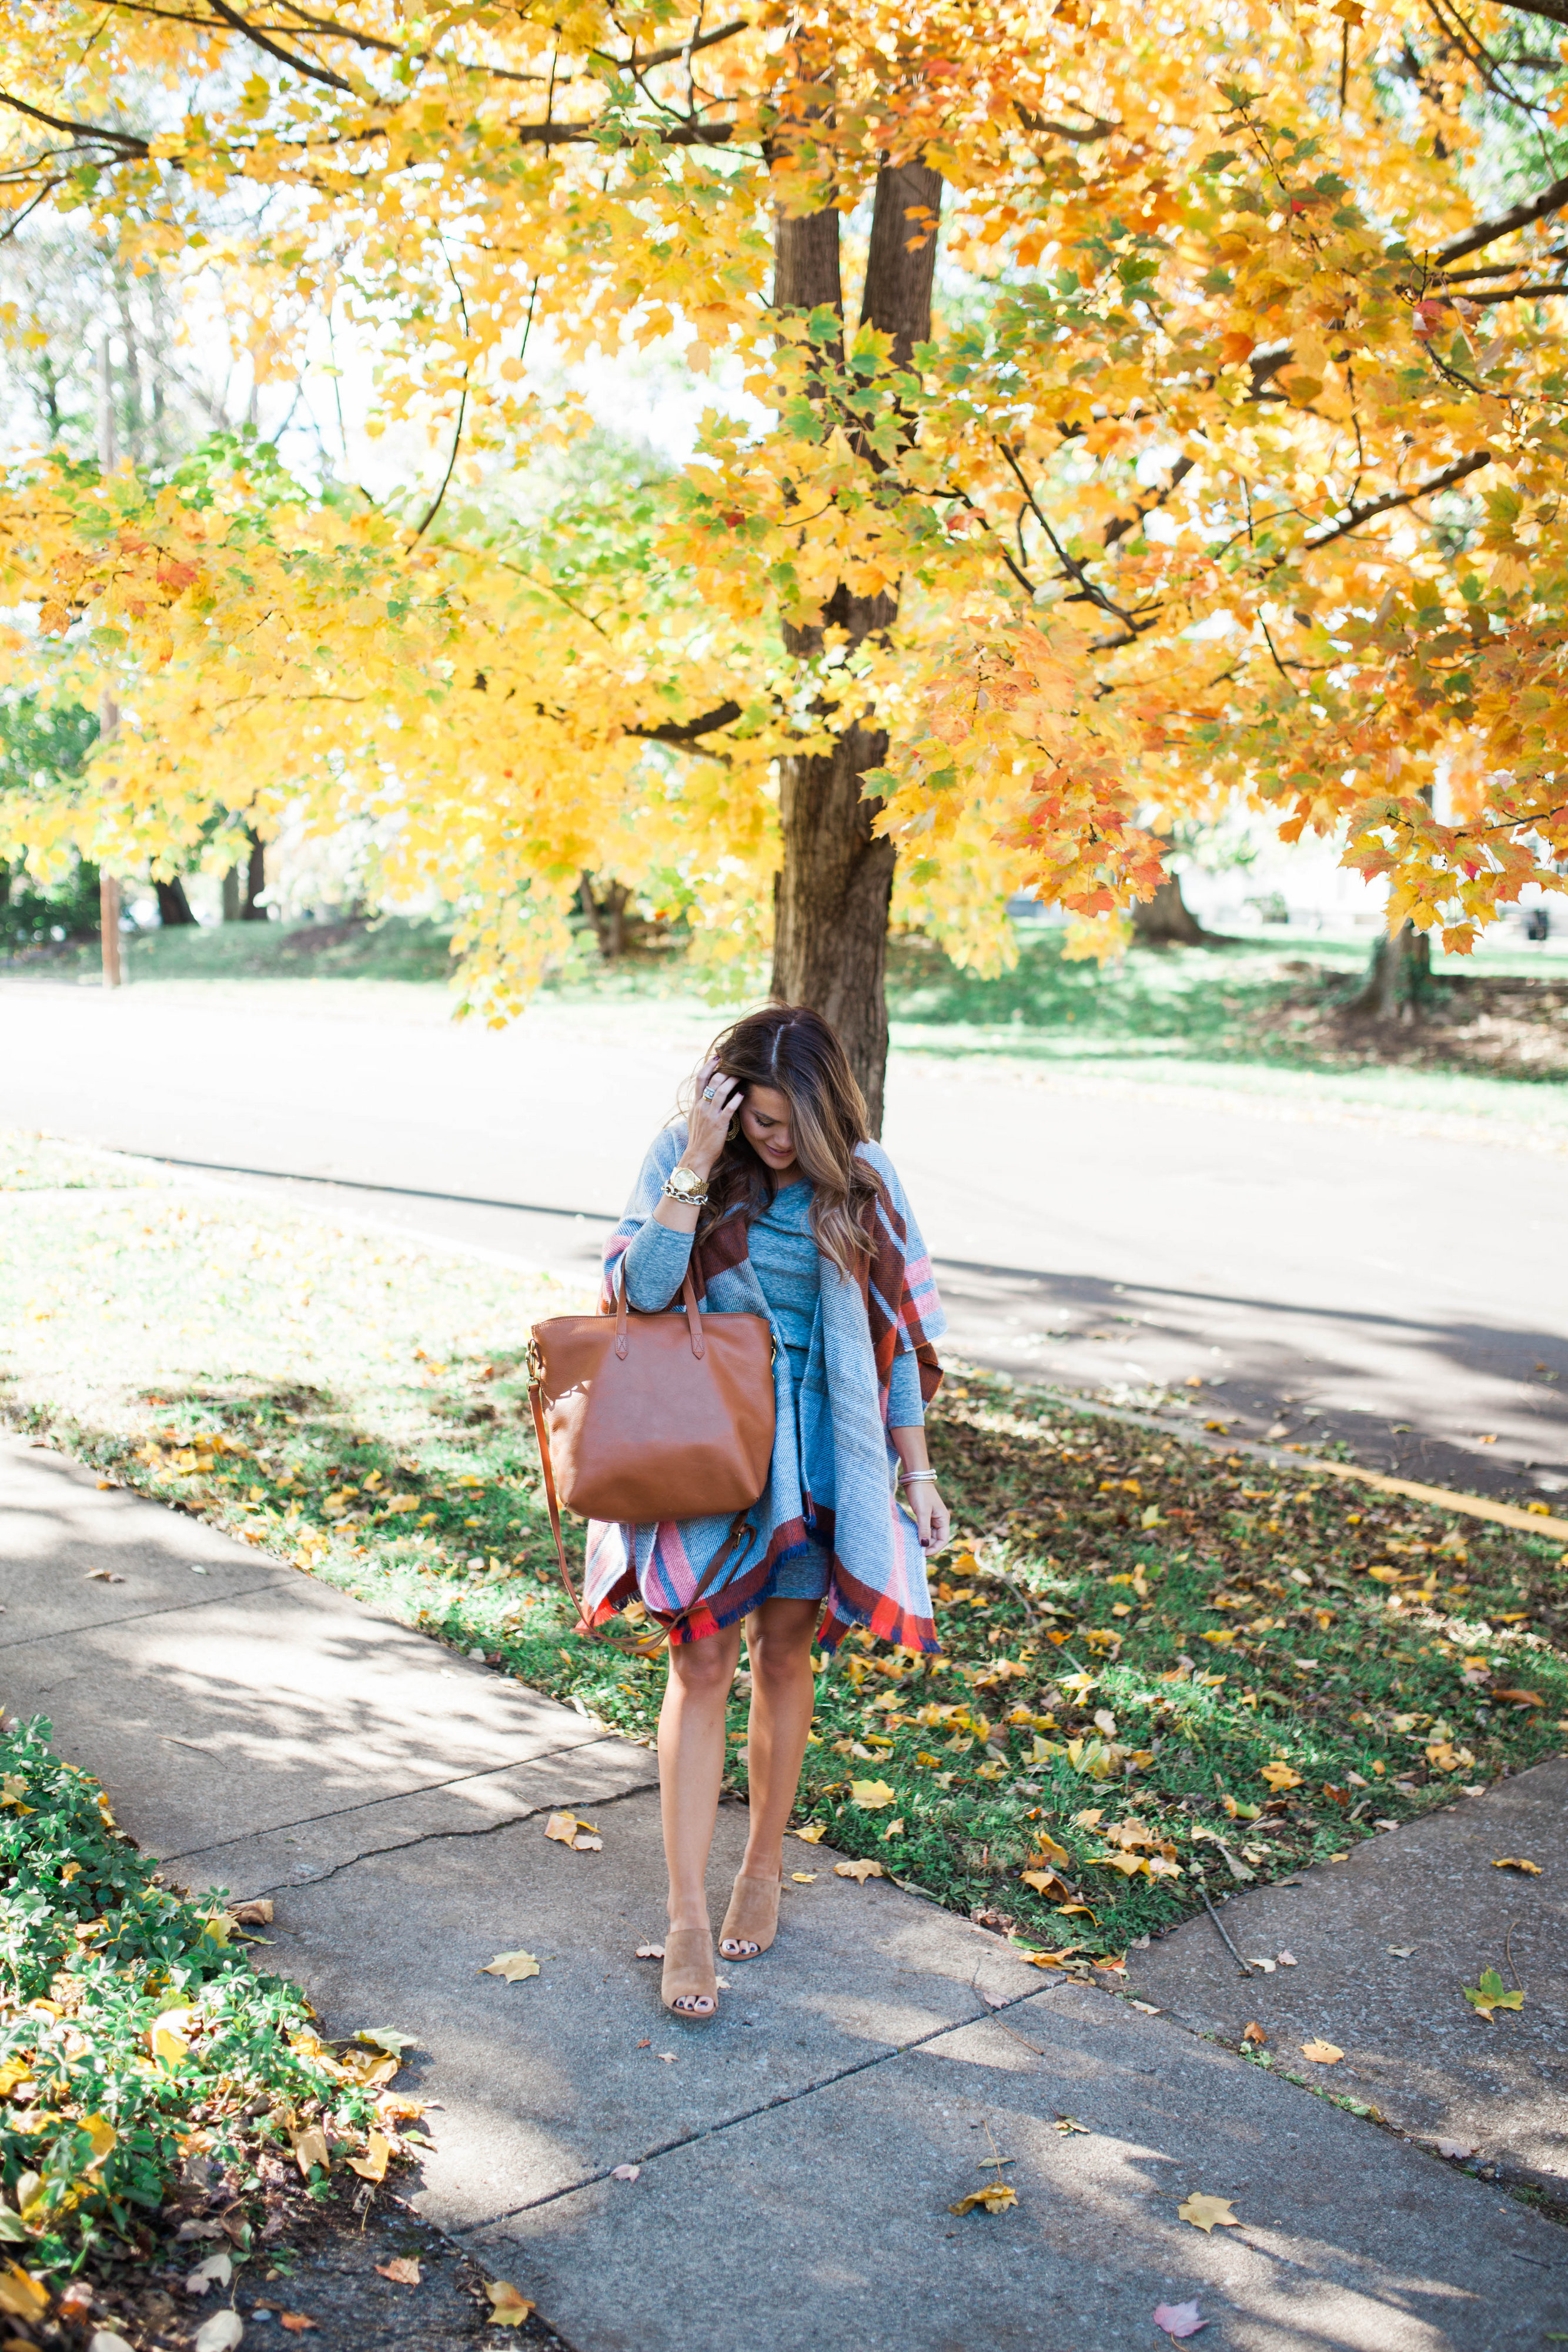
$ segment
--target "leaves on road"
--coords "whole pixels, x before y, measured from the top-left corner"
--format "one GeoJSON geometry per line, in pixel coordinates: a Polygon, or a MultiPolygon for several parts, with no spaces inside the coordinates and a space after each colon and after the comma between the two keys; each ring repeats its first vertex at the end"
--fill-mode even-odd
{"type": "Polygon", "coordinates": [[[421,2284],[421,2269],[419,2260],[412,2257],[396,2257],[386,2263],[374,2264],[377,2273],[398,2284],[414,2286],[421,2284]]]}
{"type": "Polygon", "coordinates": [[[802,1842],[813,1844],[821,1842],[825,1833],[825,1824],[815,1822],[790,1832],[802,1842]]]}
{"type": "Polygon", "coordinates": [[[593,1825],[581,1821],[568,1810],[550,1813],[545,1825],[544,1834],[547,1839],[561,1843],[578,1851],[602,1851],[602,1838],[596,1832],[593,1825]]]}
{"type": "Polygon", "coordinates": [[[655,1959],[662,1960],[664,1957],[664,1944],[650,1942],[639,1945],[635,1949],[635,1957],[641,1959],[655,1959]]]}
{"type": "Polygon", "coordinates": [[[1175,2340],[1186,2340],[1210,2324],[1200,2317],[1198,2304],[1195,2300],[1177,2305],[1161,2305],[1156,2306],[1152,2315],[1154,2324],[1175,2340]]]}
{"type": "Polygon", "coordinates": [[[1312,2063],[1329,2065],[1340,2063],[1344,2055],[1343,2050],[1322,2038],[1316,2038],[1302,2046],[1302,2054],[1312,2063]]]}
{"type": "Polygon", "coordinates": [[[635,2164],[624,2163],[612,2168],[611,2177],[615,2179],[630,2183],[639,2179],[641,2167],[635,2164]]]}
{"type": "Polygon", "coordinates": [[[255,1927],[272,1924],[275,1914],[273,1898],[263,1897],[242,1902],[230,1906],[229,1916],[240,1927],[255,1927]]]}
{"type": "Polygon", "coordinates": [[[1542,1875],[1542,1866],[1531,1861],[1521,1857],[1505,1857],[1494,1860],[1491,1866],[1495,1868],[1513,1870],[1524,1874],[1542,1875]]]}
{"type": "Polygon", "coordinates": [[[498,2280],[486,2283],[486,2293],[491,2305],[490,2324],[499,2326],[520,2326],[535,2310],[534,2303],[522,2295],[512,2283],[498,2280]]]}
{"type": "Polygon", "coordinates": [[[974,2190],[948,2209],[953,2214],[962,2216],[981,2209],[991,2214],[1001,2211],[1017,2205],[1016,2191],[1009,2184],[996,2182],[974,2190]]]}
{"type": "Polygon", "coordinates": [[[862,1885],[869,1878],[884,1876],[883,1866],[874,1860],[841,1861],[834,1865],[834,1874],[841,1878],[852,1878],[862,1885]]]}
{"type": "Polygon", "coordinates": [[[319,2324],[304,2313],[279,2311],[278,2316],[281,2326],[289,2333],[299,2334],[316,2329],[319,2324]]]}
{"type": "Polygon", "coordinates": [[[1451,2159],[1466,2159],[1477,2154],[1477,2145],[1465,2141],[1438,2137],[1431,2143],[1439,2156],[1451,2159]]]}
{"type": "Polygon", "coordinates": [[[800,1885],[810,1885],[815,1883],[819,1874],[812,1872],[792,1872],[791,1876],[792,1883],[800,1885]]]}
{"type": "Polygon", "coordinates": [[[540,1965],[537,1957],[525,1950],[517,1950],[497,1954],[490,1963],[485,1964],[478,1972],[497,1974],[511,1984],[540,1974],[540,1965]]]}
{"type": "Polygon", "coordinates": [[[392,2029],[384,2027],[361,2029],[355,2037],[357,2041],[401,2060],[405,2051],[417,2046],[415,2038],[392,2029]]]}
{"type": "Polygon", "coordinates": [[[364,2157],[350,2159],[350,2168],[362,2179],[377,2183],[384,2179],[391,2152],[391,2143],[382,2132],[371,2128],[368,2136],[366,2153],[364,2157]]]}
{"type": "Polygon", "coordinates": [[[1231,2210],[1231,2200],[1228,2198],[1194,2192],[1178,2208],[1178,2217],[1207,2234],[1216,2227],[1240,2227],[1240,2221],[1231,2210]]]}
{"type": "Polygon", "coordinates": [[[1259,2045],[1264,2044],[1268,2038],[1265,2031],[1258,2021],[1252,2021],[1244,2027],[1241,2038],[1244,2043],[1259,2045]]]}
{"type": "Polygon", "coordinates": [[[850,1782],[850,1795],[852,1801],[865,1811],[875,1811],[885,1807],[895,1801],[896,1791],[884,1780],[855,1780],[850,1782]]]}
{"type": "Polygon", "coordinates": [[[1490,2022],[1497,2010],[1518,2011],[1523,2007],[1523,1990],[1507,1989],[1500,1973],[1492,1967],[1481,1972],[1478,1987],[1461,1987],[1464,1999],[1471,2005],[1476,2013],[1490,2022]]]}

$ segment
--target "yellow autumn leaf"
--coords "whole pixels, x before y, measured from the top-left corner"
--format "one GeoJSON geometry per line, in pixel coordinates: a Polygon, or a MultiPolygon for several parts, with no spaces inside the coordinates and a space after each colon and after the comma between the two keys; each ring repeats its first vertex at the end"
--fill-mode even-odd
{"type": "Polygon", "coordinates": [[[579,1822],[576,1816],[570,1811],[562,1811],[550,1813],[545,1824],[544,1834],[547,1839],[561,1843],[572,1846],[580,1833],[589,1830],[590,1825],[579,1822]]]}
{"type": "Polygon", "coordinates": [[[973,2191],[948,2209],[953,2214],[962,2216],[979,2210],[991,2213],[1006,2210],[1017,2204],[1016,2191],[1009,2184],[997,2182],[973,2191]]]}
{"type": "Polygon", "coordinates": [[[1507,1857],[1494,1860],[1491,1867],[1511,1869],[1525,1874],[1542,1875],[1542,1867],[1533,1862],[1521,1857],[1507,1857]]]}
{"type": "Polygon", "coordinates": [[[13,2263],[0,2273],[0,2309],[27,2322],[37,2323],[47,2315],[49,2304],[48,2291],[42,2282],[18,2264],[13,2263]]]}
{"type": "Polygon", "coordinates": [[[489,2323],[497,2326],[519,2326],[528,2319],[535,2308],[533,2302],[524,2297],[512,2284],[503,2281],[493,2281],[486,2283],[486,2294],[490,2304],[489,2323]]]}
{"type": "Polygon", "coordinates": [[[1064,1894],[1068,1891],[1063,1883],[1054,1871],[1045,1870],[1025,1870],[1019,1873],[1020,1882],[1044,1895],[1059,1892],[1064,1894]]]}
{"type": "Polygon", "coordinates": [[[517,1950],[498,1954],[488,1963],[483,1966],[479,1972],[497,1974],[509,1983],[517,1982],[540,1974],[540,1964],[537,1957],[525,1950],[517,1950]]]}
{"type": "Polygon", "coordinates": [[[841,1861],[834,1865],[834,1874],[842,1878],[852,1878],[862,1885],[868,1878],[884,1876],[883,1867],[878,1862],[868,1860],[841,1861]]]}
{"type": "Polygon", "coordinates": [[[92,2151],[87,2168],[94,2171],[102,2165],[118,2143],[119,2134],[102,2114],[93,2113],[83,2118],[80,2127],[89,2135],[92,2151]]]}
{"type": "Polygon", "coordinates": [[[1239,2218],[1233,2213],[1230,2199],[1201,2193],[1193,2193],[1177,2208],[1178,2217],[1207,2234],[1216,2227],[1240,2227],[1239,2218]]]}
{"type": "Polygon", "coordinates": [[[290,2135],[293,2152],[302,2176],[308,2179],[313,2168],[319,2167],[325,2170],[329,2169],[329,2147],[323,2130],[319,2125],[312,2124],[290,2135]]]}
{"type": "Polygon", "coordinates": [[[1302,2055],[1314,2063],[1328,2065],[1339,2063],[1344,2056],[1343,2051],[1323,2039],[1316,2038],[1302,2046],[1302,2055]]]}
{"type": "Polygon", "coordinates": [[[374,2182],[384,2180],[391,2151],[391,2143],[383,2133],[372,2128],[368,2135],[366,2152],[363,2158],[350,2158],[350,2168],[363,2179],[374,2182]]]}
{"type": "Polygon", "coordinates": [[[1276,1759],[1267,1762],[1261,1767],[1260,1775],[1273,1792],[1280,1793],[1302,1784],[1302,1777],[1283,1761],[1276,1759]]]}
{"type": "Polygon", "coordinates": [[[153,2021],[148,2031],[149,2047],[152,2057],[172,2067],[179,2066],[190,2054],[187,2037],[195,2013],[188,2007],[165,2011],[153,2021]]]}
{"type": "Polygon", "coordinates": [[[820,1843],[825,1834],[825,1825],[821,1823],[812,1823],[789,1832],[801,1842],[812,1844],[820,1843]]]}

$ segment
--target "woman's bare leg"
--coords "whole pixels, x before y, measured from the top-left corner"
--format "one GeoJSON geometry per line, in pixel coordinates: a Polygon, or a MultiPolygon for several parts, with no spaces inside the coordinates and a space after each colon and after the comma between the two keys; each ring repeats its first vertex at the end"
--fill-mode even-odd
{"type": "Polygon", "coordinates": [[[766,1602],[745,1621],[752,1680],[748,1738],[749,1832],[742,1869],[750,1877],[777,1877],[782,1870],[782,1839],[795,1800],[814,1706],[815,1685],[810,1659],[822,1607],[817,1601],[780,1599],[766,1602]]]}
{"type": "Polygon", "coordinates": [[[663,1832],[669,1878],[668,1916],[672,1927],[708,1927],[706,1874],[724,1769],[726,1701],[738,1657],[741,1628],[737,1625],[698,1641],[671,1646],[658,1737],[663,1832]]]}

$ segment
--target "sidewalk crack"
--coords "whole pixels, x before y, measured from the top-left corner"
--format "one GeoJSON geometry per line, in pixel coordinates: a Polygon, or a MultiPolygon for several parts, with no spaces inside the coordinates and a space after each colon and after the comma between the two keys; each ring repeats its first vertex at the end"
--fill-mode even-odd
{"type": "MultiPolygon", "coordinates": [[[[654,2146],[634,2160],[642,2165],[698,2145],[733,2128],[806,2099],[819,2092],[918,2051],[947,2036],[988,2021],[1000,2022],[1000,2012],[1049,1998],[1058,1988],[1048,1986],[1034,1988],[994,2005],[986,2000],[976,2015],[946,2022],[903,2044],[870,2055],[711,2125],[654,2146]]],[[[485,2220],[458,2227],[451,2234],[464,2240],[518,2215],[548,2206],[613,2177],[614,2166],[606,2166],[582,2178],[501,2210],[485,2220]]]]}

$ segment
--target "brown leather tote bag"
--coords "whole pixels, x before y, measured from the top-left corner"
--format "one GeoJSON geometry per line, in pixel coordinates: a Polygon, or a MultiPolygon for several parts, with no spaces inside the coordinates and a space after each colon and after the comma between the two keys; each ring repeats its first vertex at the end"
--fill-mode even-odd
{"type": "Polygon", "coordinates": [[[592,1633],[567,1570],[559,1507],[587,1517],[635,1525],[732,1512],[735,1521],[687,1609],[667,1621],[652,1648],[717,1583],[746,1531],[745,1514],[758,1500],[768,1483],[775,1433],[772,1328],[766,1317],[739,1313],[701,1316],[688,1266],[681,1312],[629,1315],[622,1266],[613,1314],[554,1318],[532,1328],[529,1353],[530,1400],[560,1573],[584,1632],[592,1633]]]}

